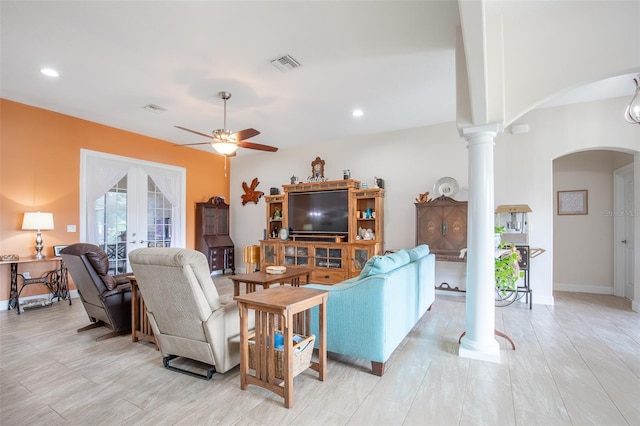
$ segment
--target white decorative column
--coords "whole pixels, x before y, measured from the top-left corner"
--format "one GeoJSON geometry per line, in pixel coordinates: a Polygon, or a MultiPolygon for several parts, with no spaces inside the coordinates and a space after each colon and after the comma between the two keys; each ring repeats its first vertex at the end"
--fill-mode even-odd
{"type": "Polygon", "coordinates": [[[495,254],[494,243],[494,139],[500,129],[496,124],[461,129],[461,133],[468,142],[469,159],[468,237],[465,334],[461,341],[459,356],[469,358],[496,362],[500,361],[499,345],[494,336],[495,324],[495,273],[494,258],[495,254]]]}

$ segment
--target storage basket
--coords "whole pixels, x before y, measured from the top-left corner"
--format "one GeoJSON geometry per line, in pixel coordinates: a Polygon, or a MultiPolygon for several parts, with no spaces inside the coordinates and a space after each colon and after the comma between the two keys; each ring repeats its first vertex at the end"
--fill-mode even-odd
{"type": "MultiPolygon", "coordinates": [[[[293,345],[292,351],[293,361],[293,377],[297,376],[301,372],[309,368],[314,347],[315,335],[306,336],[296,335],[303,338],[303,340],[293,345]]],[[[274,351],[275,357],[275,377],[284,380],[284,369],[283,365],[284,359],[284,349],[277,349],[274,351]]],[[[248,342],[249,364],[249,368],[256,370],[255,369],[255,340],[251,338],[248,342]]]]}

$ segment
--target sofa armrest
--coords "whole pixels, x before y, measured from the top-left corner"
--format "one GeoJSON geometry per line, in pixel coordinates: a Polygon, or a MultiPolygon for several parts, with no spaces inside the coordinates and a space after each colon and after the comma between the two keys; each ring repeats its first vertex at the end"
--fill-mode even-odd
{"type": "Polygon", "coordinates": [[[106,291],[101,294],[101,298],[104,300],[108,297],[125,293],[131,291],[131,286],[130,282],[126,282],[126,283],[118,285],[115,289],[106,291]]]}
{"type": "Polygon", "coordinates": [[[117,285],[126,284],[126,283],[130,283],[130,279],[135,275],[131,272],[132,273],[127,273],[123,274],[113,275],[113,277],[115,280],[117,285]]]}

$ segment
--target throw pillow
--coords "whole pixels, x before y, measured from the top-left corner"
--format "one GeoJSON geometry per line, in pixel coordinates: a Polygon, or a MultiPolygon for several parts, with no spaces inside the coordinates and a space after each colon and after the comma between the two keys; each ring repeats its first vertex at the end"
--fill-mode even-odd
{"type": "Polygon", "coordinates": [[[410,259],[412,262],[422,258],[428,255],[430,251],[428,245],[424,244],[417,246],[409,251],[409,255],[410,259]]]}
{"type": "Polygon", "coordinates": [[[360,277],[364,277],[377,274],[387,273],[404,265],[410,263],[410,258],[408,252],[403,249],[397,252],[382,256],[374,256],[367,261],[361,272],[360,277]]]}

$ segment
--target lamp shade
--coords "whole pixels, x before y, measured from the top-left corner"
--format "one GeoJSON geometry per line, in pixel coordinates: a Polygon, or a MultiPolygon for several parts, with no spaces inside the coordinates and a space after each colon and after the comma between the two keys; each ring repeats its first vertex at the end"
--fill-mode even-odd
{"type": "Polygon", "coordinates": [[[224,155],[228,155],[232,154],[238,149],[238,145],[234,143],[230,142],[215,142],[210,145],[219,153],[224,155]]]}
{"type": "Polygon", "coordinates": [[[22,230],[54,230],[54,225],[53,214],[50,212],[42,212],[38,211],[36,212],[25,212],[23,217],[22,230]]]}

